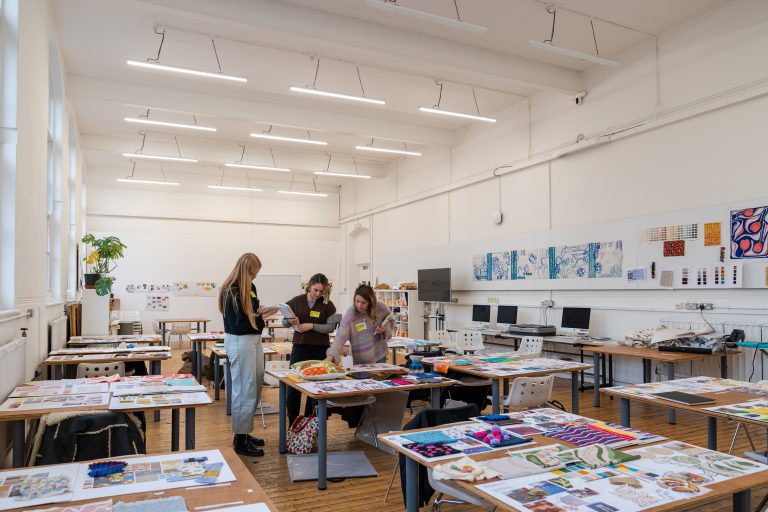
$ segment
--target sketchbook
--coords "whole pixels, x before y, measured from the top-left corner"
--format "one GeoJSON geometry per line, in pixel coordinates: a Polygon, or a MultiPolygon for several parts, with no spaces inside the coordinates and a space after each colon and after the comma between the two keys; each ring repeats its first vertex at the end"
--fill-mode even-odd
{"type": "Polygon", "coordinates": [[[653,396],[667,400],[688,405],[715,404],[715,399],[709,397],[677,391],[669,391],[667,392],[653,393],[653,396]]]}

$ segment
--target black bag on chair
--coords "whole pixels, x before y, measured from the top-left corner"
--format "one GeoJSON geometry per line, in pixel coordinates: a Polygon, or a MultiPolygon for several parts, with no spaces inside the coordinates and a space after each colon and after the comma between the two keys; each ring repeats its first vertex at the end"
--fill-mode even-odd
{"type": "Polygon", "coordinates": [[[145,438],[139,419],[133,413],[111,412],[77,412],[73,413],[55,413],[46,415],[41,418],[39,427],[35,436],[30,465],[41,465],[76,462],[146,453],[145,438]]]}
{"type": "MultiPolygon", "coordinates": [[[[443,409],[427,409],[420,412],[403,427],[403,430],[408,430],[422,428],[434,427],[445,424],[464,421],[479,414],[479,411],[476,405],[472,404],[462,407],[443,409]]],[[[420,507],[428,503],[434,491],[429,484],[426,467],[419,465],[419,481],[418,490],[419,494],[418,505],[420,507]]],[[[405,456],[400,453],[399,457],[401,486],[404,500],[405,501],[406,478],[405,473],[405,456]]]]}

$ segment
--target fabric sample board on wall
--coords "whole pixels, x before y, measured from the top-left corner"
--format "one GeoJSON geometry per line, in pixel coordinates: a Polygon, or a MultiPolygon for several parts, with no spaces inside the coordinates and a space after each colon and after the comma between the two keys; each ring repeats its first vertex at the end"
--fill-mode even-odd
{"type": "Polygon", "coordinates": [[[676,240],[674,241],[665,241],[663,247],[663,253],[664,257],[679,257],[685,255],[685,240],[676,240]]]}
{"type": "Polygon", "coordinates": [[[721,222],[712,222],[710,223],[704,223],[704,246],[717,246],[721,245],[721,222]]]}
{"type": "Polygon", "coordinates": [[[735,259],[750,258],[768,258],[768,206],[730,211],[731,227],[730,235],[731,250],[731,258],[735,259]]]}

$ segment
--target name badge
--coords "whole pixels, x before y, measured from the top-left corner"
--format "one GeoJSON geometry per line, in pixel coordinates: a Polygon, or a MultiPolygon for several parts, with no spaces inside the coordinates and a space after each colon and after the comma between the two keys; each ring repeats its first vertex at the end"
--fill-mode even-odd
{"type": "Polygon", "coordinates": [[[310,317],[315,318],[319,318],[320,316],[320,312],[318,311],[311,310],[310,313],[310,317]]]}
{"type": "Polygon", "coordinates": [[[361,322],[354,325],[356,333],[362,331],[366,329],[366,325],[365,322],[361,322]]]}
{"type": "Polygon", "coordinates": [[[254,291],[252,291],[251,290],[250,295],[252,298],[256,298],[256,295],[254,291]]]}

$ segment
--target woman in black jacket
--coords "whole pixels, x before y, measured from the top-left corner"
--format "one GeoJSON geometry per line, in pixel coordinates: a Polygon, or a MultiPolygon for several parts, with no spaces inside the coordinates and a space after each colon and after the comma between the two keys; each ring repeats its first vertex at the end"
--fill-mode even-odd
{"type": "Polygon", "coordinates": [[[258,257],[252,253],[245,253],[238,260],[233,269],[222,285],[218,297],[218,309],[223,314],[225,337],[225,347],[231,370],[231,418],[234,435],[233,445],[236,452],[247,456],[259,456],[265,453],[258,447],[264,445],[264,440],[249,436],[253,428],[255,410],[260,399],[264,373],[264,362],[261,341],[261,334],[265,324],[264,318],[276,313],[276,309],[260,306],[255,287],[252,283],[262,266],[258,257]]]}

